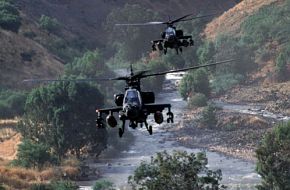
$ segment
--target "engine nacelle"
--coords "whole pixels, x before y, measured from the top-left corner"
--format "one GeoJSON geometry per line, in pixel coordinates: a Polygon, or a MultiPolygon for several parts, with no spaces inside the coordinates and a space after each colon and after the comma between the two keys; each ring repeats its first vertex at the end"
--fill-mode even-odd
{"type": "Polygon", "coordinates": [[[164,120],[162,112],[157,111],[154,115],[154,119],[157,124],[161,124],[164,120]]]}
{"type": "Polygon", "coordinates": [[[153,92],[141,92],[142,100],[144,104],[156,103],[155,102],[155,96],[153,92]]]}
{"type": "Polygon", "coordinates": [[[183,37],[183,31],[181,30],[176,30],[176,36],[180,38],[181,37],[183,37]]]}
{"type": "Polygon", "coordinates": [[[123,104],[124,94],[115,94],[114,97],[115,102],[117,106],[122,106],[123,104]]]}
{"type": "Polygon", "coordinates": [[[117,121],[113,115],[109,114],[106,118],[106,121],[109,126],[113,128],[117,126],[117,121]]]}

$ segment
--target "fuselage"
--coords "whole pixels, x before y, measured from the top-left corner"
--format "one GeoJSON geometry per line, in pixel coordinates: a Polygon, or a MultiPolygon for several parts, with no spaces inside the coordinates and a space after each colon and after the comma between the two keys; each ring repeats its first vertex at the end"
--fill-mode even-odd
{"type": "Polygon", "coordinates": [[[137,89],[129,88],[131,89],[126,90],[123,102],[123,112],[125,115],[129,120],[137,120],[139,117],[140,119],[142,108],[142,99],[140,93],[137,89]]]}

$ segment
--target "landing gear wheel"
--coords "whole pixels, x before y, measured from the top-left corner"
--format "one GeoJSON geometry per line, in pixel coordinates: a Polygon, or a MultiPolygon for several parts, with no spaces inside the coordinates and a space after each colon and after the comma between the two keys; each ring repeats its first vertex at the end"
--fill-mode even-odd
{"type": "Polygon", "coordinates": [[[119,137],[121,138],[124,133],[124,132],[120,127],[119,129],[119,137]]]}
{"type": "Polygon", "coordinates": [[[96,124],[97,128],[105,128],[105,126],[103,122],[102,118],[98,118],[96,121],[96,124]]]}
{"type": "Polygon", "coordinates": [[[152,126],[150,125],[148,129],[149,134],[152,135],[153,133],[152,126]]]}
{"type": "Polygon", "coordinates": [[[130,125],[131,128],[136,129],[137,126],[138,125],[133,122],[131,122],[130,125]]]}
{"type": "Polygon", "coordinates": [[[174,116],[172,112],[168,112],[167,115],[168,115],[167,122],[168,123],[174,123],[174,118],[173,120],[174,116]]]}
{"type": "Polygon", "coordinates": [[[194,42],[191,38],[189,41],[189,45],[192,46],[194,45],[194,42]]]}
{"type": "Polygon", "coordinates": [[[157,49],[155,43],[153,43],[152,47],[152,51],[156,51],[157,49]]]}

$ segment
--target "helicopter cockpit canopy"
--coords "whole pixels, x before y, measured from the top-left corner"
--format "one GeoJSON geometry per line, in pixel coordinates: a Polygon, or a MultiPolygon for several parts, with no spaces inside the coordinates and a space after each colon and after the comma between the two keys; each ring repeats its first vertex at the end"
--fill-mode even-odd
{"type": "Polygon", "coordinates": [[[165,31],[165,38],[169,38],[169,37],[177,35],[176,34],[176,32],[174,28],[172,27],[168,27],[165,31]]]}
{"type": "Polygon", "coordinates": [[[125,94],[124,103],[123,103],[124,105],[128,104],[133,105],[139,105],[137,106],[141,105],[141,97],[140,92],[135,89],[128,89],[125,94]]]}

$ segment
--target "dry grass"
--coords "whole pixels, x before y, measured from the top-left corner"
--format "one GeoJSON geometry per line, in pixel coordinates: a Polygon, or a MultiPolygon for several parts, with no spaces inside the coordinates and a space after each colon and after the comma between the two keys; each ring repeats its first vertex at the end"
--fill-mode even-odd
{"type": "Polygon", "coordinates": [[[0,166],[0,171],[1,175],[0,176],[0,183],[5,185],[12,189],[25,189],[29,188],[32,183],[35,183],[39,182],[38,175],[37,171],[20,168],[10,168],[3,166],[1,168],[0,166]]]}
{"type": "Polygon", "coordinates": [[[270,4],[283,1],[284,0],[244,0],[239,3],[239,4],[227,11],[219,17],[215,19],[207,25],[204,31],[204,33],[207,39],[215,39],[219,34],[226,33],[236,33],[238,32],[240,28],[240,24],[250,15],[251,15],[257,11],[262,7],[270,4]]]}
{"type": "Polygon", "coordinates": [[[4,141],[5,142],[0,143],[0,158],[4,159],[5,160],[12,160],[16,158],[18,146],[21,142],[21,136],[20,134],[16,134],[8,140],[4,141]]]}
{"type": "Polygon", "coordinates": [[[44,170],[40,171],[30,169],[18,168],[12,168],[4,166],[0,166],[0,184],[4,184],[4,186],[9,187],[6,189],[20,189],[20,190],[24,189],[28,189],[32,184],[41,183],[50,183],[48,182],[52,180],[67,179],[76,180],[79,173],[79,169],[75,167],[69,166],[60,167],[48,168],[44,170]]]}

